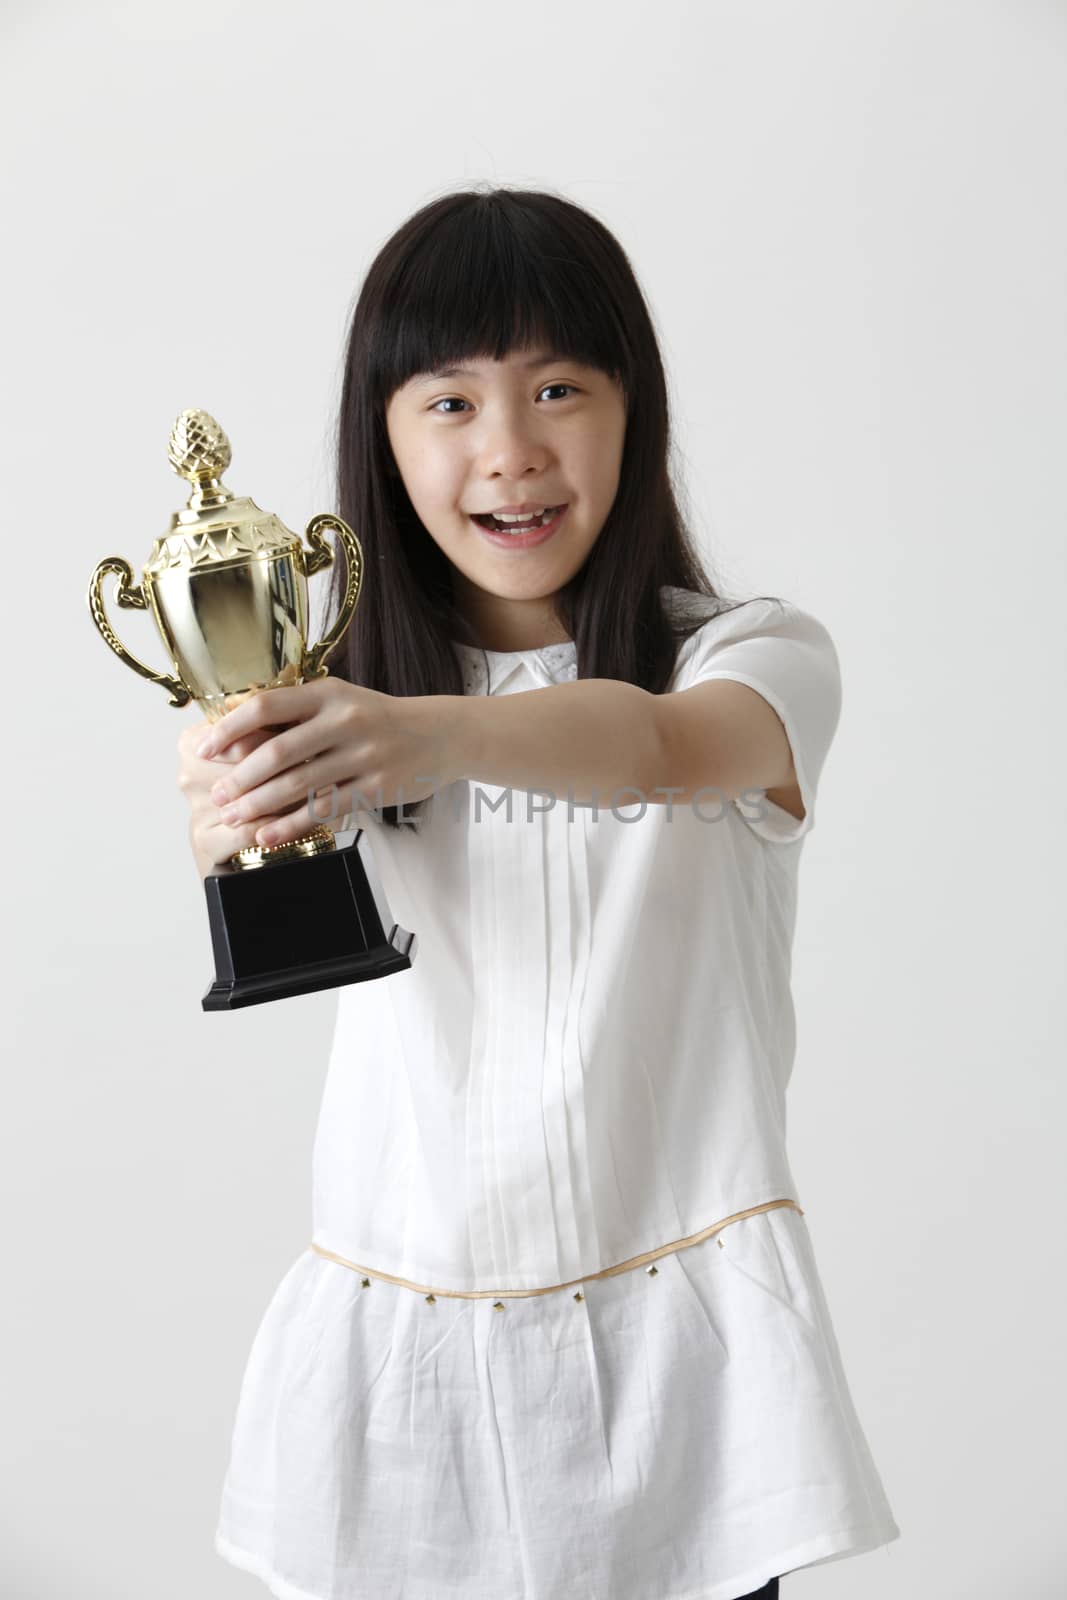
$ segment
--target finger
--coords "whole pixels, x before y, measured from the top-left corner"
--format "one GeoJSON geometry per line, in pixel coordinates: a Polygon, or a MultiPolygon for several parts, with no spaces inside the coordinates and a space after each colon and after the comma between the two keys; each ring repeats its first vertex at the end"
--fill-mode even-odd
{"type": "Polygon", "coordinates": [[[256,691],[248,698],[223,715],[195,753],[206,759],[215,756],[235,739],[252,731],[281,723],[287,724],[301,721],[314,712],[316,702],[306,695],[300,696],[304,685],[256,691]]]}
{"type": "Polygon", "coordinates": [[[213,759],[219,762],[234,764],[238,763],[275,735],[280,729],[271,728],[254,731],[236,740],[224,751],[213,759]]]}
{"type": "Polygon", "coordinates": [[[270,824],[280,816],[285,817],[291,826],[286,837],[296,837],[318,824],[334,821],[346,811],[350,785],[337,783],[331,775],[337,772],[337,752],[327,752],[317,760],[306,762],[281,774],[277,779],[243,795],[229,806],[223,806],[220,815],[232,825],[247,821],[262,825],[270,824]]]}
{"type": "Polygon", "coordinates": [[[257,828],[266,824],[262,821],[231,827],[218,822],[206,824],[199,833],[198,848],[217,866],[226,862],[240,850],[257,846],[255,835],[257,828]]]}
{"type": "Polygon", "coordinates": [[[181,752],[189,751],[194,754],[206,735],[211,732],[213,724],[206,720],[198,723],[189,724],[182,728],[178,740],[178,747],[181,752]]]}
{"type": "Polygon", "coordinates": [[[314,828],[324,826],[337,832],[345,812],[342,792],[338,791],[315,797],[313,810],[310,814],[306,803],[285,814],[257,820],[252,828],[255,844],[275,847],[305,836],[314,828]]]}
{"type": "Polygon", "coordinates": [[[272,727],[254,731],[235,740],[221,753],[213,757],[202,758],[194,756],[189,758],[202,765],[208,775],[213,773],[216,778],[222,776],[218,770],[221,765],[235,766],[254,751],[284,729],[280,727],[272,727]]]}
{"type": "MultiPolygon", "coordinates": [[[[309,783],[320,781],[321,761],[315,767],[307,748],[307,735],[300,729],[290,729],[270,739],[229,772],[221,776],[211,791],[211,797],[219,806],[235,805],[241,808],[235,815],[241,819],[263,815],[267,810],[283,810],[299,802],[309,783]]],[[[332,756],[334,752],[328,750],[323,756],[332,756]]]]}
{"type": "MultiPolygon", "coordinates": [[[[317,825],[331,825],[328,816],[309,818],[306,803],[287,812],[268,813],[252,820],[230,825],[220,822],[209,824],[205,830],[203,850],[215,861],[224,861],[238,850],[268,843],[274,844],[287,843],[307,835],[317,825]],[[267,841],[259,837],[260,829],[278,830],[274,840],[267,841]]],[[[320,799],[315,804],[325,813],[331,808],[320,799]]],[[[335,830],[340,820],[340,810],[332,822],[335,830]]]]}

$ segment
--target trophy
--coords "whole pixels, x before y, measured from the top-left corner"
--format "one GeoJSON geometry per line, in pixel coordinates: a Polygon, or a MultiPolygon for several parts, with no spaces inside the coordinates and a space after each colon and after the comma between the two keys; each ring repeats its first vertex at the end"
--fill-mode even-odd
{"type": "MultiPolygon", "coordinates": [[[[87,596],[92,619],[111,650],[138,674],[168,691],[172,708],[194,701],[212,723],[254,692],[327,676],[325,659],[340,641],[358,604],[363,568],[361,546],[346,522],[326,512],[311,518],[305,533],[311,553],[283,522],[246,497],[236,498],[220,479],[232,460],[228,438],[217,422],[203,410],[186,410],[175,420],[167,450],[173,470],[193,485],[188,502],[154,545],[138,585],[128,561],[112,555],[97,564],[87,596]],[[151,611],[172,661],[173,675],[153,671],[127,651],[110,626],[100,590],[108,572],[118,576],[115,598],[121,608],[151,611]],[[322,530],[334,529],[346,553],[347,583],[338,616],[321,642],[308,649],[308,579],[335,559],[322,530]]],[[[319,823],[294,842],[242,849],[204,878],[216,975],[201,1001],[204,1011],[228,1010],[387,975],[412,966],[416,937],[392,921],[363,829],[347,847],[338,848],[333,830],[319,823]]]]}

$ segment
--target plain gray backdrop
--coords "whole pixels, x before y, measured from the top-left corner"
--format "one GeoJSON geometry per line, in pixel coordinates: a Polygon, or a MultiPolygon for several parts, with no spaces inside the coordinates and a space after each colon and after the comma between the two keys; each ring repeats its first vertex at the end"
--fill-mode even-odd
{"type": "MultiPolygon", "coordinates": [[[[209,1016],[199,1004],[212,975],[206,909],[176,775],[181,712],[110,654],[89,619],[89,575],[111,553],[141,568],[185,496],[165,457],[171,423],[186,406],[215,414],[234,445],[227,482],[300,532],[333,498],[333,434],[345,327],[365,270],[388,235],[427,199],[474,182],[550,188],[596,211],[626,247],[652,306],[671,383],[678,456],[702,548],[731,592],[786,595],[827,623],[842,661],[844,707],[803,861],[794,969],[799,1051],[790,1092],[790,1152],[856,1404],[903,1535],[892,1546],[785,1578],[788,1600],[997,1600],[1067,1593],[1063,1501],[1063,736],[1067,8],[1053,3],[638,3],[632,0],[279,5],[190,0],[180,5],[8,4],[2,20],[4,485],[7,562],[4,1099],[0,1136],[4,1283],[0,1360],[0,1592],[14,1600],[251,1600],[266,1589],[216,1556],[211,1543],[240,1382],[255,1330],[278,1281],[309,1240],[311,1147],[337,992],[209,1016]]],[[[117,609],[105,584],[112,621],[136,655],[168,668],[149,618],[117,609]]]]}

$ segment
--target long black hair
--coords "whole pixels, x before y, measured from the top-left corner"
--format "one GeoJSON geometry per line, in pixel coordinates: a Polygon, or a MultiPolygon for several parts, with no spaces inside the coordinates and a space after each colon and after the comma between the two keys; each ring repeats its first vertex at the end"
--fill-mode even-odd
{"type": "MultiPolygon", "coordinates": [[[[470,359],[502,359],[513,351],[539,346],[591,365],[622,385],[628,416],[617,495],[584,565],[554,598],[557,616],[576,646],[578,677],[615,678],[661,694],[670,680],[679,642],[724,605],[693,544],[672,481],[667,384],[650,313],[624,249],[604,224],[583,208],[552,192],[481,186],[446,194],[420,208],[383,244],[366,275],[351,317],[336,428],[338,513],[358,535],[364,556],[364,583],[352,622],[328,663],[331,675],[392,695],[463,694],[461,667],[449,640],[479,644],[454,601],[451,563],[417,518],[396,466],[384,421],[387,402],[411,377],[470,359]],[[698,598],[698,609],[668,614],[661,587],[674,586],[698,598]],[[700,597],[713,604],[701,615],[700,597]]],[[[376,811],[388,826],[416,825],[421,801],[376,811]]],[[[339,554],[331,577],[328,615],[336,615],[344,580],[344,559],[339,554]]]]}

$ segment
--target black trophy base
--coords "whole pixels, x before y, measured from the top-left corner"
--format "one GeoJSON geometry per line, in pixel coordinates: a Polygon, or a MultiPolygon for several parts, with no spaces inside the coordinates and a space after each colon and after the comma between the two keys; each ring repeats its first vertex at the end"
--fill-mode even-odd
{"type": "Polygon", "coordinates": [[[392,921],[363,829],[350,844],[315,856],[294,858],[247,870],[224,866],[204,879],[215,963],[216,977],[201,1000],[204,1011],[230,1010],[382,977],[411,966],[416,950],[416,937],[392,921]]]}

